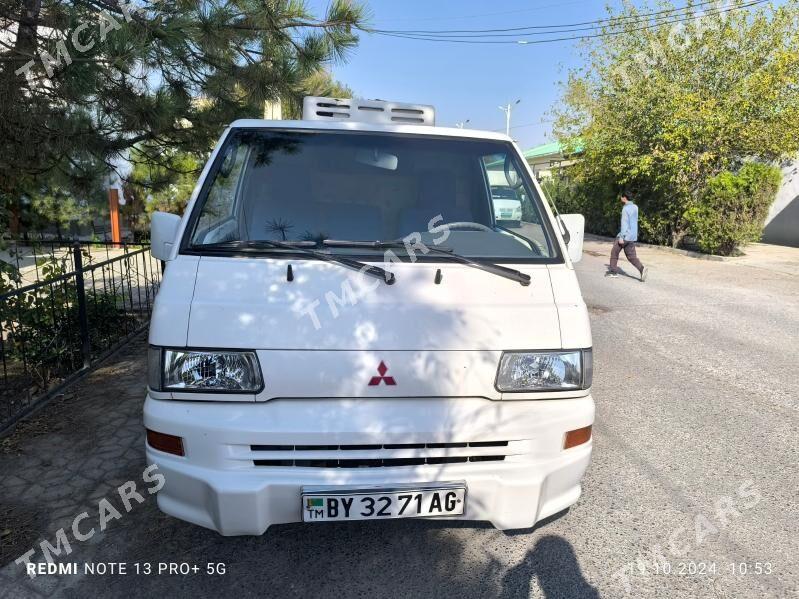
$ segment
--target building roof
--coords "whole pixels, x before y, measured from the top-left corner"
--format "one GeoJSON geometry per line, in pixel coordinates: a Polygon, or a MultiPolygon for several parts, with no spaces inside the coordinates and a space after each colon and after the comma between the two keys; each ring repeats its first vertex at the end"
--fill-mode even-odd
{"type": "MultiPolygon", "coordinates": [[[[524,159],[531,159],[552,156],[562,157],[564,155],[562,145],[558,142],[550,142],[552,143],[543,144],[529,149],[523,152],[524,159]]],[[[580,153],[584,150],[581,144],[575,148],[575,153],[580,153]]]]}

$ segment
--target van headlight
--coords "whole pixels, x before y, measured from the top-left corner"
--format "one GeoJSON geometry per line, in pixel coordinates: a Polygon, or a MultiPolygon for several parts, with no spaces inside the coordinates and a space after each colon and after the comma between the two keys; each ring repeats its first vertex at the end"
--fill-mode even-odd
{"type": "Polygon", "coordinates": [[[577,390],[590,388],[592,380],[592,350],[590,349],[546,352],[504,352],[501,358],[495,387],[502,392],[524,392],[577,390]]]}
{"type": "Polygon", "coordinates": [[[259,393],[263,387],[263,380],[257,356],[254,351],[200,350],[184,350],[150,347],[148,358],[148,384],[152,390],[169,391],[193,391],[235,393],[259,393]]]}

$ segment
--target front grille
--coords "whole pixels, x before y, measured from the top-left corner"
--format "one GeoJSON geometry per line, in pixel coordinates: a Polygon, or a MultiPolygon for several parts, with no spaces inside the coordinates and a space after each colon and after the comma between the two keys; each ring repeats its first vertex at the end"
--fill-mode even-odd
{"type": "Polygon", "coordinates": [[[434,458],[385,458],[354,460],[252,460],[256,466],[294,466],[300,468],[377,468],[393,466],[422,466],[426,464],[461,464],[465,462],[500,462],[505,459],[505,455],[477,455],[473,456],[449,456],[434,458]]]}
{"type": "Polygon", "coordinates": [[[501,461],[505,460],[506,455],[469,455],[468,448],[499,448],[508,446],[508,441],[482,441],[476,442],[425,443],[349,445],[250,445],[252,452],[278,452],[282,454],[278,459],[270,459],[265,455],[259,455],[253,459],[254,466],[265,467],[347,468],[366,468],[434,465],[476,462],[501,461]],[[302,457],[302,452],[339,452],[362,451],[407,450],[422,450],[459,449],[459,455],[441,455],[402,457],[347,457],[329,456],[306,459],[302,457]],[[287,451],[293,454],[290,458],[284,455],[287,451]]]}
{"type": "Polygon", "coordinates": [[[250,445],[251,451],[308,451],[331,450],[368,450],[391,449],[432,449],[478,447],[508,447],[508,441],[484,441],[480,442],[473,442],[429,443],[395,444],[343,445],[250,445]]]}
{"type": "Polygon", "coordinates": [[[415,458],[390,458],[368,459],[335,459],[313,460],[279,460],[257,459],[253,461],[256,466],[286,466],[316,468],[361,468],[390,467],[461,463],[470,462],[503,461],[506,456],[462,456],[415,458]]]}

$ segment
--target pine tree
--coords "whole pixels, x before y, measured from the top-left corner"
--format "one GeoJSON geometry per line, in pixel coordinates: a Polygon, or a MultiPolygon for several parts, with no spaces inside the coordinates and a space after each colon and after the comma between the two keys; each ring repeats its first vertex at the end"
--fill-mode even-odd
{"type": "Polygon", "coordinates": [[[315,18],[300,0],[132,0],[129,5],[116,0],[3,0],[0,9],[0,195],[11,195],[54,171],[73,180],[93,180],[125,159],[130,149],[145,144],[151,156],[172,155],[176,152],[206,152],[226,124],[237,118],[261,116],[264,102],[280,100],[296,106],[303,89],[327,64],[342,59],[358,43],[357,30],[365,16],[363,8],[346,0],[333,0],[323,18],[315,18]]]}

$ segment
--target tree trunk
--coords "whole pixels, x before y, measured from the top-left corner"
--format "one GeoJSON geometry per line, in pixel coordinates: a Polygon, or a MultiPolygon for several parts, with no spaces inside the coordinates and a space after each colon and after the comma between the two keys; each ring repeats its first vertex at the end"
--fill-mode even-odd
{"type": "Polygon", "coordinates": [[[15,53],[25,59],[15,69],[27,62],[29,55],[36,56],[38,31],[42,0],[25,0],[18,23],[18,31],[14,48],[15,53]]]}
{"type": "Polygon", "coordinates": [[[5,96],[6,108],[14,107],[14,101],[17,100],[22,89],[27,86],[26,72],[18,70],[31,60],[38,56],[38,29],[42,4],[42,0],[24,0],[17,23],[17,32],[13,49],[8,53],[11,57],[19,60],[6,61],[2,70],[2,88],[5,96]]]}
{"type": "MultiPolygon", "coordinates": [[[[30,109],[23,94],[28,85],[26,70],[19,71],[31,60],[38,60],[38,28],[41,16],[42,0],[24,0],[17,22],[17,31],[13,49],[5,53],[10,57],[18,60],[11,60],[0,63],[0,136],[3,140],[3,151],[8,153],[10,148],[17,151],[16,162],[35,156],[36,148],[16,143],[20,135],[20,115],[30,109]]],[[[3,164],[4,168],[0,176],[0,190],[16,195],[19,191],[16,184],[18,177],[13,168],[6,170],[8,164],[3,164]]],[[[12,225],[19,230],[19,208],[12,216],[12,225]]]]}
{"type": "Polygon", "coordinates": [[[20,209],[18,201],[13,203],[10,209],[10,214],[9,231],[14,239],[17,239],[19,236],[21,227],[20,224],[20,209]]]}

